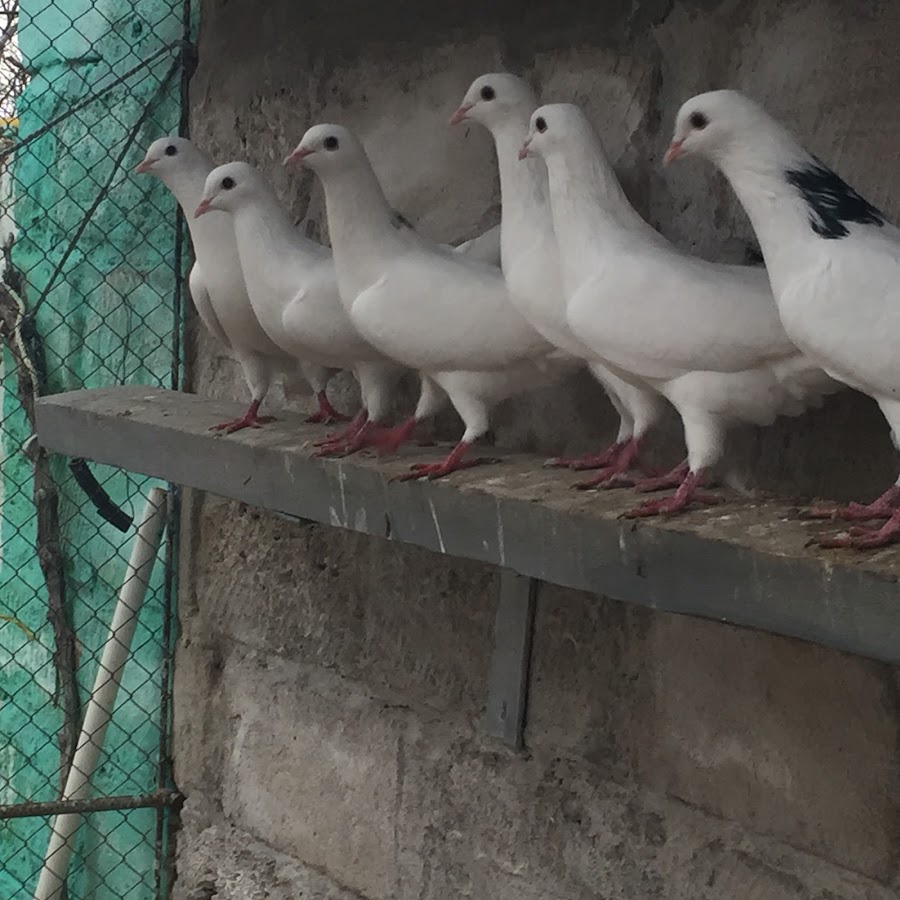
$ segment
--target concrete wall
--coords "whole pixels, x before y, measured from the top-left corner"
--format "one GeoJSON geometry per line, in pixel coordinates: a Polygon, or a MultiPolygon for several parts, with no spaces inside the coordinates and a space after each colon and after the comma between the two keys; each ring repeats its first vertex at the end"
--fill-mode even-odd
{"type": "MultiPolygon", "coordinates": [[[[900,676],[890,668],[770,635],[667,615],[548,587],[540,592],[525,753],[516,755],[483,736],[480,729],[498,584],[495,570],[324,528],[298,525],[214,498],[193,497],[187,514],[177,695],[177,777],[188,798],[179,849],[180,891],[199,897],[214,884],[221,897],[528,900],[591,898],[886,898],[900,896],[900,676]]],[[[809,145],[898,220],[900,195],[892,186],[900,114],[895,101],[900,10],[896,4],[813,2],[476,3],[418,4],[303,3],[206,2],[203,9],[200,66],[192,87],[193,136],[222,160],[241,156],[262,166],[300,218],[308,212],[324,237],[322,196],[309,178],[288,178],[278,162],[313,120],[340,120],[361,132],[394,204],[435,239],[463,239],[497,220],[495,163],[486,133],[444,125],[473,76],[503,67],[533,76],[545,99],[575,99],[589,109],[637,207],[681,246],[720,259],[741,260],[754,240],[742,213],[718,177],[697,163],[662,174],[659,163],[678,104],[698,90],[727,85],[746,89],[792,123],[809,145]]],[[[847,392],[814,416],[734,438],[729,461],[749,482],[783,491],[848,496],[872,494],[894,478],[896,464],[884,426],[867,401],[847,392]]],[[[586,449],[611,436],[608,406],[588,379],[576,378],[564,387],[509,404],[495,419],[498,442],[548,451],[586,449]]],[[[198,334],[194,385],[202,393],[244,397],[235,365],[198,334]]],[[[678,456],[677,429],[671,429],[660,454],[678,456]]]]}

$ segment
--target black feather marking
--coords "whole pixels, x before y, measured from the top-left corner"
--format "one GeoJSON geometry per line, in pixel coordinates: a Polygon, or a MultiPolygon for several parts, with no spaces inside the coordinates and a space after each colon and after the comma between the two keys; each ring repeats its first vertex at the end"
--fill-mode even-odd
{"type": "Polygon", "coordinates": [[[391,223],[393,227],[399,230],[404,228],[415,231],[415,229],[411,222],[401,213],[393,209],[391,217],[391,223]]]}
{"type": "Polygon", "coordinates": [[[799,168],[785,170],[786,181],[797,189],[809,207],[809,223],[815,233],[826,239],[841,239],[850,233],[845,223],[884,226],[885,219],[882,213],[862,197],[836,174],[813,156],[811,161],[799,168]]]}

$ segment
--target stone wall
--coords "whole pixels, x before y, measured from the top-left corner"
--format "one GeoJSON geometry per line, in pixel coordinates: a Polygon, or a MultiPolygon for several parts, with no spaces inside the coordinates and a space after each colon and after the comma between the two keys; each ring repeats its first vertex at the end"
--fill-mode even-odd
{"type": "MultiPolygon", "coordinates": [[[[481,733],[498,572],[345,532],[293,523],[211,497],[193,496],[186,515],[177,693],[177,775],[188,798],[178,852],[183,895],[210,881],[224,898],[364,897],[368,900],[572,900],[584,898],[886,899],[900,896],[900,677],[888,667],[772,635],[629,607],[610,600],[544,586],[539,596],[525,751],[516,755],[481,733]]],[[[342,121],[361,132],[392,201],[426,234],[445,241],[469,237],[498,219],[498,194],[490,138],[477,128],[450,128],[445,122],[475,75],[504,68],[532,76],[544,99],[575,100],[588,108],[636,206],[678,245],[713,258],[741,261],[755,243],[745,218],[719,177],[698,162],[660,170],[674,114],[683,99],[700,90],[729,85],[747,90],[792,124],[808,145],[897,220],[900,194],[893,185],[900,110],[896,103],[900,6],[874,3],[677,2],[424,4],[303,3],[207,0],[202,11],[200,67],[192,85],[192,135],[222,161],[240,156],[262,166],[294,210],[325,238],[322,195],[309,177],[286,176],[279,162],[312,121],[342,121]]],[[[867,401],[847,391],[817,413],[766,431],[735,434],[728,456],[738,480],[782,491],[860,497],[878,491],[896,475],[886,428],[867,401]]],[[[547,451],[588,449],[611,434],[610,410],[596,386],[580,376],[561,388],[508,404],[495,418],[498,443],[547,451]]],[[[244,397],[237,368],[202,334],[194,351],[195,387],[201,393],[244,397]]],[[[661,455],[678,456],[677,428],[670,427],[661,455]]],[[[457,426],[451,415],[440,426],[448,436],[457,426]]]]}

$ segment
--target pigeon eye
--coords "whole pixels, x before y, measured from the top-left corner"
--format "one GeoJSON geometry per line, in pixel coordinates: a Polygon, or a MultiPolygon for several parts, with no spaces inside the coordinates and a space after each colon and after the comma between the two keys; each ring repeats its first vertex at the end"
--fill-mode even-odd
{"type": "Polygon", "coordinates": [[[221,185],[223,189],[227,190],[231,190],[235,186],[235,182],[233,178],[229,176],[222,179],[221,185]]]}
{"type": "Polygon", "coordinates": [[[707,117],[704,113],[698,111],[692,113],[689,118],[689,122],[692,128],[696,130],[702,130],[707,126],[709,121],[707,117]]]}
{"type": "Polygon", "coordinates": [[[481,88],[480,95],[482,100],[486,101],[490,101],[494,99],[496,95],[495,90],[491,86],[487,85],[481,88]]]}
{"type": "Polygon", "coordinates": [[[171,144],[165,147],[165,155],[169,156],[173,156],[177,154],[177,148],[171,144]]]}
{"type": "Polygon", "coordinates": [[[535,127],[538,132],[543,133],[547,131],[547,125],[546,120],[542,117],[538,117],[535,121],[535,127]]]}
{"type": "Polygon", "coordinates": [[[337,137],[333,135],[328,135],[324,140],[323,145],[326,150],[333,151],[339,149],[339,141],[337,137]]]}

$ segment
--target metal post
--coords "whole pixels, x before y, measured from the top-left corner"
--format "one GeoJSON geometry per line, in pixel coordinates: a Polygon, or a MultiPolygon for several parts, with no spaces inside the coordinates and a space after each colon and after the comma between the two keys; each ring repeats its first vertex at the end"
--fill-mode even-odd
{"type": "MultiPolygon", "coordinates": [[[[166,513],[166,492],[160,488],[152,488],[132,547],[131,555],[102,656],[63,794],[62,800],[82,800],[86,798],[102,749],[106,730],[110,721],[125,664],[130,652],[130,646],[159,546],[166,513]]],[[[77,813],[59,814],[54,822],[34,900],[59,900],[65,883],[80,817],[77,813]]]]}
{"type": "Polygon", "coordinates": [[[489,686],[485,725],[489,734],[502,740],[516,751],[522,748],[534,619],[538,581],[504,569],[501,575],[500,598],[495,621],[494,647],[489,686]]]}

